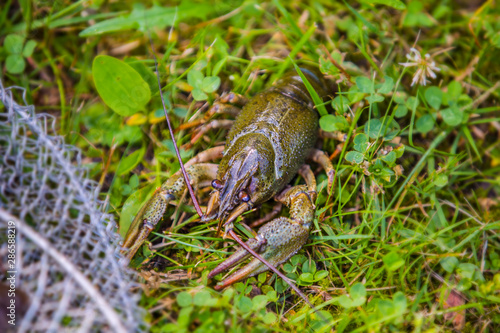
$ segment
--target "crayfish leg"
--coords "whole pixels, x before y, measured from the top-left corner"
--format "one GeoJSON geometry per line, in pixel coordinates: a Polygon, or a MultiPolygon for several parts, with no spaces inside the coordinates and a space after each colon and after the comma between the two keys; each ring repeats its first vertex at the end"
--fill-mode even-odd
{"type": "MultiPolygon", "coordinates": [[[[160,187],[140,210],[134,219],[130,227],[124,240],[123,246],[127,251],[125,257],[131,260],[137,251],[147,238],[151,232],[162,218],[170,201],[179,200],[186,189],[186,185],[182,173],[178,172],[164,182],[160,187]]],[[[217,175],[218,164],[201,163],[192,165],[186,169],[190,181],[195,188],[199,187],[201,183],[215,179],[217,175]]]]}
{"type": "Polygon", "coordinates": [[[216,119],[206,123],[205,122],[207,120],[215,114],[228,114],[235,117],[241,112],[241,107],[245,105],[249,100],[243,96],[230,91],[229,93],[223,93],[209,109],[205,116],[204,124],[196,130],[194,131],[189,145],[194,145],[200,138],[212,129],[230,129],[235,121],[232,120],[220,119],[216,119]]]}
{"type": "Polygon", "coordinates": [[[335,172],[334,168],[330,159],[323,151],[316,149],[312,149],[310,155],[309,153],[308,159],[309,159],[319,164],[325,172],[328,178],[328,184],[327,191],[330,196],[332,187],[334,179],[335,173],[335,172]]]}

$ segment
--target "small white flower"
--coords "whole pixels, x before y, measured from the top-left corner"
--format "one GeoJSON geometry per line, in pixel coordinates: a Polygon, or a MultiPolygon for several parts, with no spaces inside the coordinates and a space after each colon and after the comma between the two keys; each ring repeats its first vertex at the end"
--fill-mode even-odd
{"type": "Polygon", "coordinates": [[[440,71],[440,68],[437,67],[435,61],[434,62],[429,54],[425,54],[425,58],[422,58],[420,52],[414,48],[410,48],[410,54],[405,55],[410,62],[402,63],[399,64],[405,67],[410,67],[417,66],[418,68],[415,74],[414,74],[411,86],[418,82],[420,84],[425,86],[427,82],[427,77],[436,78],[435,71],[440,71]]]}

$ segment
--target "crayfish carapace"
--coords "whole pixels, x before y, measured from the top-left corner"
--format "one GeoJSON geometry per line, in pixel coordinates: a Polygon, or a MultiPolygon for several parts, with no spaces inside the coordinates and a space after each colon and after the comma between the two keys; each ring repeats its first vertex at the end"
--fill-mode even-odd
{"type": "MultiPolygon", "coordinates": [[[[191,165],[185,169],[194,188],[202,183],[211,182],[213,189],[202,222],[218,218],[224,222],[226,234],[233,229],[233,223],[242,213],[272,198],[290,207],[289,218],[281,217],[275,218],[260,228],[256,237],[248,240],[246,244],[275,267],[288,259],[306,243],[315,212],[316,183],[312,170],[304,163],[307,158],[321,165],[328,176],[330,190],[333,179],[333,167],[327,155],[314,148],[318,134],[318,115],[313,102],[300,76],[294,71],[288,73],[273,86],[258,94],[248,101],[233,93],[223,95],[219,101],[236,104],[245,102],[229,133],[220,164],[200,163],[191,165]],[[298,172],[306,181],[306,185],[286,187],[298,172]]],[[[170,201],[179,200],[186,189],[185,181],[181,173],[177,172],[159,188],[136,216],[125,239],[124,248],[130,248],[126,256],[131,259],[157,223],[161,220],[170,201]]],[[[223,281],[219,289],[243,279],[269,270],[258,258],[253,260],[223,281]]],[[[301,68],[301,71],[321,98],[328,95],[328,83],[317,69],[301,68]]],[[[248,258],[250,253],[242,247],[209,274],[209,279],[248,258]]]]}

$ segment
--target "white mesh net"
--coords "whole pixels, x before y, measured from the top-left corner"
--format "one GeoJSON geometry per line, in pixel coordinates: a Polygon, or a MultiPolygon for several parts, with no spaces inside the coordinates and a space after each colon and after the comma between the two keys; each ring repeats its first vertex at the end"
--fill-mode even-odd
{"type": "Polygon", "coordinates": [[[116,225],[111,215],[103,212],[107,204],[98,199],[99,191],[98,184],[88,178],[86,170],[82,165],[82,154],[76,147],[65,144],[62,137],[55,135],[55,119],[48,114],[36,114],[33,106],[21,106],[13,100],[13,91],[17,90],[26,104],[25,91],[18,87],[4,88],[0,80],[0,99],[6,108],[0,114],[0,244],[1,281],[15,274],[17,297],[24,292],[28,297],[26,313],[21,317],[17,316],[15,329],[19,331],[139,331],[147,328],[143,320],[144,312],[138,305],[139,298],[133,272],[120,263],[119,236],[115,233],[116,225]],[[8,261],[7,242],[8,221],[15,226],[15,267],[11,267],[8,261]]]}

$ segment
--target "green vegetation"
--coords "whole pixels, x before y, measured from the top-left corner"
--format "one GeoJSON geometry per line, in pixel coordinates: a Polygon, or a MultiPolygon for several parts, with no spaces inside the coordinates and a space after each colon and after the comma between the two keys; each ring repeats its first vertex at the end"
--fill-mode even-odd
{"type": "MultiPolygon", "coordinates": [[[[234,0],[220,2],[174,1],[18,1],[8,1],[0,10],[0,61],[4,86],[19,85],[28,88],[28,101],[58,118],[59,133],[86,153],[85,167],[102,186],[102,197],[109,199],[109,209],[120,219],[122,236],[141,205],[161,182],[179,169],[161,105],[148,36],[152,37],[157,53],[163,93],[184,161],[224,141],[228,130],[215,129],[190,142],[197,128],[179,125],[205,123],[203,104],[213,102],[223,91],[233,91],[250,97],[273,83],[298,63],[315,64],[336,84],[329,103],[318,103],[321,127],[328,137],[320,140],[320,147],[331,156],[337,171],[332,196],[326,195],[327,176],[318,172],[317,217],[307,245],[280,268],[296,282],[322,314],[314,313],[283,281],[270,273],[264,273],[217,293],[206,274],[234,250],[234,243],[216,236],[217,221],[200,224],[188,200],[170,210],[164,221],[172,217],[171,226],[157,229],[132,263],[144,276],[143,307],[148,308],[152,332],[334,331],[339,332],[433,331],[496,332],[500,331],[500,103],[500,10],[496,1],[366,0],[337,2],[321,0],[305,2],[234,0]]],[[[245,221],[256,220],[272,210],[272,202],[244,216],[245,221]]],[[[244,240],[252,235],[240,225],[238,231],[244,240]]],[[[199,197],[206,200],[209,189],[201,189],[199,197]]],[[[217,114],[212,118],[227,119],[231,116],[217,114]]]]}

